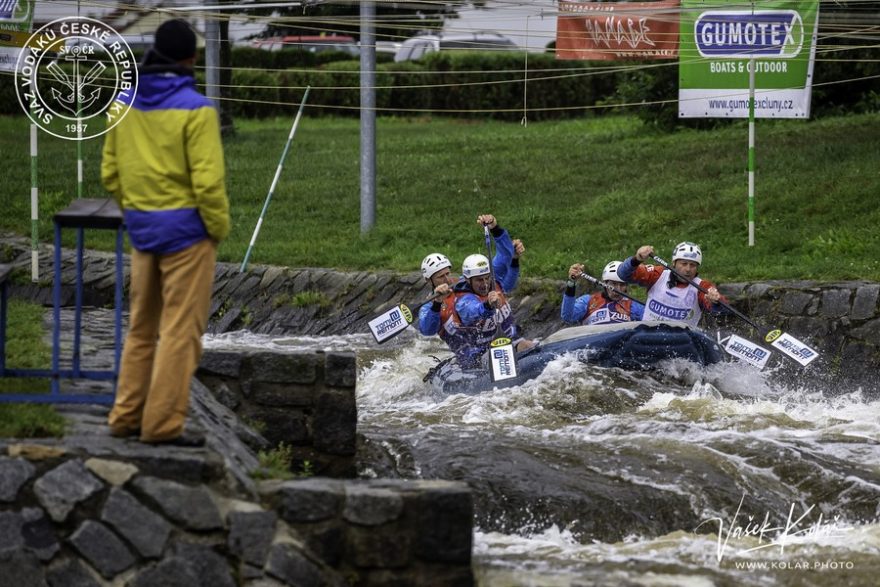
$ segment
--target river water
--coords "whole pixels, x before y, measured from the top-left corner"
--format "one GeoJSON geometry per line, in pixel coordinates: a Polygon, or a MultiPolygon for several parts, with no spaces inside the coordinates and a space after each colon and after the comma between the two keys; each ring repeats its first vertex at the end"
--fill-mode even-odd
{"type": "Polygon", "coordinates": [[[449,356],[442,344],[407,333],[380,347],[368,336],[272,339],[240,332],[210,338],[205,346],[347,349],[359,351],[358,391],[359,431],[365,439],[358,458],[362,477],[440,478],[466,481],[473,490],[475,503],[474,567],[479,586],[694,585],[870,585],[880,585],[880,399],[876,389],[841,388],[820,373],[788,369],[761,373],[745,365],[729,363],[703,369],[675,360],[648,374],[593,367],[564,356],[553,361],[539,378],[522,386],[475,395],[440,396],[421,379],[437,358],[449,356]]]}

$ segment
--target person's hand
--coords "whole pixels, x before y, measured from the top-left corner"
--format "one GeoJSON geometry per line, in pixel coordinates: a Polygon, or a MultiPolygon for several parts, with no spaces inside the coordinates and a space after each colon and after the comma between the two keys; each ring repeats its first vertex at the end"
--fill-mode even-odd
{"type": "Polygon", "coordinates": [[[513,258],[520,258],[525,251],[525,247],[520,239],[515,239],[512,241],[514,248],[514,253],[513,258]]]}
{"type": "Polygon", "coordinates": [[[501,304],[501,294],[497,291],[490,291],[487,296],[487,302],[492,308],[497,309],[501,304]]]}
{"type": "Polygon", "coordinates": [[[490,214],[484,214],[477,217],[477,223],[481,226],[487,226],[491,230],[497,226],[497,222],[494,216],[490,214]]]}
{"type": "Polygon", "coordinates": [[[717,288],[712,287],[706,292],[706,297],[710,302],[714,303],[718,303],[721,297],[721,295],[717,288]]]}
{"type": "Polygon", "coordinates": [[[434,297],[436,298],[440,297],[444,297],[450,294],[452,290],[448,283],[444,283],[437,286],[434,290],[434,297]]]}
{"type": "Polygon", "coordinates": [[[579,263],[575,263],[569,268],[568,275],[569,279],[574,280],[578,279],[582,275],[584,271],[584,265],[579,263]]]}
{"type": "Polygon", "coordinates": [[[654,254],[654,249],[651,245],[646,245],[639,248],[636,253],[635,256],[638,261],[643,262],[647,259],[654,254]]]}
{"type": "Polygon", "coordinates": [[[521,339],[517,344],[516,349],[517,352],[522,352],[529,349],[533,348],[537,345],[537,341],[525,339],[521,339]]]}

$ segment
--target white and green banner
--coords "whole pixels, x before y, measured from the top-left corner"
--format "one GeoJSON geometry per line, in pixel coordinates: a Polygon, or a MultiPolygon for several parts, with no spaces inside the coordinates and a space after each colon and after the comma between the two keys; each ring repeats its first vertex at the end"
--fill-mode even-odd
{"type": "Polygon", "coordinates": [[[819,7],[819,0],[794,1],[780,0],[713,2],[698,0],[682,0],[679,61],[679,118],[745,118],[749,116],[749,62],[753,60],[756,66],[755,83],[755,116],[766,118],[809,118],[810,101],[819,7]]]}
{"type": "Polygon", "coordinates": [[[0,0],[0,71],[14,71],[21,48],[29,36],[31,31],[35,5],[34,0],[0,0]]]}

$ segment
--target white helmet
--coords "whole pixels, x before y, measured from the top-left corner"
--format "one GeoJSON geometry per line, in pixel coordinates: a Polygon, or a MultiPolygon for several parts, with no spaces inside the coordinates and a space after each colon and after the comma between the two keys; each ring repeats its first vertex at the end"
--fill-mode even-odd
{"type": "Polygon", "coordinates": [[[700,265],[702,264],[702,253],[699,245],[689,242],[681,242],[673,250],[672,260],[673,264],[678,259],[693,261],[700,265]]]}
{"type": "Polygon", "coordinates": [[[465,258],[462,267],[462,275],[467,279],[488,274],[491,272],[488,258],[486,256],[479,254],[473,254],[465,258]]]}
{"type": "Polygon", "coordinates": [[[608,281],[623,282],[623,280],[619,277],[618,273],[618,269],[622,262],[620,261],[612,261],[607,264],[603,270],[602,277],[602,281],[608,281]]]}
{"type": "Polygon", "coordinates": [[[445,268],[451,268],[452,264],[447,257],[439,253],[433,253],[425,257],[421,264],[421,271],[424,278],[428,281],[437,272],[445,268]]]}

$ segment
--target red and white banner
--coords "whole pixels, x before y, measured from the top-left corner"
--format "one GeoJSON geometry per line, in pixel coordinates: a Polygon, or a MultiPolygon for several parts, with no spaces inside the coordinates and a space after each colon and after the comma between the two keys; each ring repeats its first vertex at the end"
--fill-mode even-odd
{"type": "Polygon", "coordinates": [[[605,60],[648,59],[674,59],[678,58],[679,34],[679,0],[665,0],[657,2],[578,2],[561,0],[559,4],[559,13],[557,21],[556,59],[605,60]]]}

